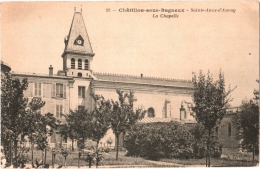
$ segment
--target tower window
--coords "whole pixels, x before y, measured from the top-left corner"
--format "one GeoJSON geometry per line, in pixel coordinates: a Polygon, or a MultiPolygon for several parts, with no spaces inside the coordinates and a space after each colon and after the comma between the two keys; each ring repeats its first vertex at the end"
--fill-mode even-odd
{"type": "Polygon", "coordinates": [[[148,109],[148,117],[155,117],[154,110],[152,107],[148,109]]]}
{"type": "Polygon", "coordinates": [[[78,73],[78,77],[82,77],[82,73],[78,73]]]}
{"type": "Polygon", "coordinates": [[[71,60],[71,69],[75,69],[75,59],[73,57],[71,60]]]}
{"type": "Polygon", "coordinates": [[[82,60],[80,59],[78,59],[78,69],[82,69],[82,60]]]}
{"type": "Polygon", "coordinates": [[[231,123],[229,123],[228,126],[228,137],[231,137],[231,123]]]}
{"type": "Polygon", "coordinates": [[[88,69],[89,64],[87,58],[85,61],[85,70],[89,70],[88,69]]]}

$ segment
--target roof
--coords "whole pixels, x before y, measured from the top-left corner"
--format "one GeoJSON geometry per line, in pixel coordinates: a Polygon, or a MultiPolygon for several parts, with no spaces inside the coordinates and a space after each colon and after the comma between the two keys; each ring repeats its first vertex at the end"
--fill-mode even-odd
{"type": "Polygon", "coordinates": [[[84,54],[94,55],[92,49],[85,25],[81,12],[75,12],[74,15],[71,25],[68,37],[67,38],[67,44],[65,47],[65,51],[63,52],[72,52],[84,54]],[[83,45],[75,45],[74,43],[76,39],[78,39],[79,38],[84,40],[83,45]]]}
{"type": "Polygon", "coordinates": [[[183,80],[175,79],[163,78],[138,76],[128,75],[116,74],[102,73],[98,73],[94,72],[94,76],[96,77],[97,81],[101,81],[118,82],[122,82],[126,83],[127,82],[131,83],[144,84],[160,85],[167,86],[171,86],[189,88],[193,88],[193,85],[191,81],[189,80],[183,80]]]}
{"type": "Polygon", "coordinates": [[[171,118],[173,117],[165,118],[159,118],[151,117],[148,117],[144,118],[141,120],[137,122],[139,123],[156,123],[160,122],[164,123],[165,122],[169,122],[174,121],[182,123],[196,123],[196,121],[190,120],[180,120],[177,118],[171,118]]]}
{"type": "Polygon", "coordinates": [[[47,78],[51,78],[62,79],[73,80],[73,78],[71,77],[63,76],[53,75],[51,76],[48,74],[32,73],[26,72],[16,72],[12,71],[12,73],[11,71],[12,75],[16,76],[20,76],[27,77],[25,76],[30,77],[38,77],[47,78]]]}

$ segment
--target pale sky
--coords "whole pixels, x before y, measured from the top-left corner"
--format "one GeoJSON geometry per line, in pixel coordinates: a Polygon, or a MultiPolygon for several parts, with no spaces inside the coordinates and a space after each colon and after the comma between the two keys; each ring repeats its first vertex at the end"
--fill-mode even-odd
{"type": "Polygon", "coordinates": [[[240,105],[242,99],[253,97],[253,90],[258,88],[256,81],[259,77],[259,17],[258,0],[253,1],[209,2],[25,2],[1,3],[1,59],[10,65],[13,71],[41,73],[48,74],[48,68],[51,64],[56,72],[62,69],[62,60],[61,55],[64,49],[64,37],[68,35],[74,12],[74,6],[79,11],[82,4],[82,12],[86,27],[95,56],[92,63],[94,72],[98,72],[137,75],[144,74],[144,76],[173,78],[178,79],[191,79],[192,73],[201,70],[206,74],[209,69],[216,77],[220,69],[225,73],[226,86],[237,87],[232,94],[234,100],[231,104],[235,106],[240,105]],[[174,13],[154,12],[119,12],[119,8],[160,9],[185,9],[185,12],[174,13]],[[235,13],[229,12],[191,12],[191,8],[196,9],[236,9],[235,13]],[[178,14],[179,18],[160,18],[161,14],[171,15],[178,14]],[[159,18],[152,18],[153,14],[158,14],[159,18]],[[106,8],[110,8],[111,12],[106,12],[106,8]]]}

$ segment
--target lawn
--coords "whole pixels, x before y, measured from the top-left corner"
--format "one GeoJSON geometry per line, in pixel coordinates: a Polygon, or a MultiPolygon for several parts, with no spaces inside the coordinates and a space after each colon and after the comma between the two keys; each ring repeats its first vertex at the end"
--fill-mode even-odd
{"type": "MultiPolygon", "coordinates": [[[[240,160],[222,159],[211,159],[211,166],[220,167],[234,167],[251,166],[255,166],[260,162],[256,161],[240,160]]],[[[160,161],[172,163],[175,163],[185,165],[205,165],[205,158],[201,159],[161,159],[160,161]]]]}
{"type": "MultiPolygon", "coordinates": [[[[124,151],[120,151],[119,154],[119,158],[120,159],[116,160],[116,152],[114,151],[112,151],[108,153],[104,153],[104,160],[98,165],[101,166],[112,166],[110,165],[116,166],[121,168],[125,166],[130,167],[164,167],[164,165],[159,164],[155,164],[150,162],[146,160],[141,158],[127,157],[126,158],[125,153],[124,151]]],[[[78,153],[76,152],[72,152],[67,158],[67,165],[70,166],[78,166],[78,153]]],[[[57,154],[55,158],[55,163],[59,165],[63,164],[64,160],[64,158],[59,154],[57,154]]],[[[36,159],[41,160],[42,158],[42,156],[41,151],[34,151],[34,162],[36,159]]],[[[52,156],[50,150],[47,154],[46,163],[51,165],[52,163],[52,156]]],[[[79,161],[80,166],[83,167],[88,167],[87,164],[84,159],[86,157],[81,157],[79,161]]],[[[176,166],[173,163],[172,167],[176,166]]],[[[29,152],[29,157],[31,157],[30,153],[29,152]]]]}
{"type": "MultiPolygon", "coordinates": [[[[120,167],[121,168],[129,167],[127,168],[141,167],[176,167],[180,167],[184,166],[188,167],[189,165],[198,166],[204,166],[205,164],[205,159],[162,159],[158,162],[146,160],[142,158],[129,157],[125,156],[125,152],[120,150],[119,155],[119,159],[117,160],[115,159],[116,155],[116,151],[111,151],[108,153],[104,153],[104,160],[98,165],[101,166],[112,166],[116,168],[120,167]]],[[[211,159],[211,166],[224,167],[231,167],[252,166],[256,166],[258,162],[258,161],[253,162],[248,160],[243,160],[221,159],[211,159]]],[[[72,152],[67,158],[67,165],[70,166],[78,166],[78,153],[76,152],[72,152]]],[[[57,154],[56,157],[55,163],[59,165],[63,165],[64,159],[60,154],[57,154]]],[[[80,167],[83,168],[87,168],[87,162],[84,161],[85,157],[81,157],[79,161],[80,167]]],[[[52,156],[50,150],[47,154],[47,156],[46,163],[51,165],[52,163],[52,156]]],[[[41,160],[42,156],[40,151],[34,151],[34,160],[36,159],[41,160]]],[[[29,152],[29,157],[31,157],[30,153],[29,152]]]]}

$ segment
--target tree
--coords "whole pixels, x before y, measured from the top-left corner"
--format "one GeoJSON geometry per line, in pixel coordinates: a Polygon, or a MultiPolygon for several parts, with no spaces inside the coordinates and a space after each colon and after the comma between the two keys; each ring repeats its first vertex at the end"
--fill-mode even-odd
{"type": "Polygon", "coordinates": [[[213,79],[212,74],[208,71],[207,77],[200,71],[198,78],[197,78],[195,73],[193,73],[193,77],[192,80],[194,88],[194,103],[195,105],[192,109],[191,115],[195,117],[196,121],[204,126],[207,131],[208,136],[207,141],[207,149],[206,166],[210,167],[210,157],[209,146],[210,148],[212,129],[217,125],[218,125],[223,118],[226,112],[227,107],[229,102],[232,100],[229,95],[234,89],[231,90],[230,87],[227,92],[225,89],[225,82],[223,73],[220,71],[218,80],[214,82],[213,79]]]}
{"type": "Polygon", "coordinates": [[[255,152],[259,153],[259,109],[258,100],[255,96],[255,99],[242,101],[242,103],[240,107],[240,112],[237,113],[233,120],[233,124],[236,126],[237,130],[237,139],[241,141],[241,145],[243,150],[246,150],[253,153],[253,162],[255,157],[255,152]]]}
{"type": "Polygon", "coordinates": [[[55,128],[57,127],[56,122],[57,124],[56,118],[50,113],[44,114],[43,116],[39,110],[45,105],[45,102],[40,99],[42,98],[34,98],[30,101],[29,105],[29,109],[27,110],[23,120],[23,124],[24,128],[22,136],[23,140],[24,136],[28,136],[29,140],[31,143],[31,152],[32,150],[31,157],[32,167],[34,167],[33,158],[33,157],[34,144],[36,144],[38,149],[42,151],[45,151],[45,158],[46,156],[46,150],[48,147],[48,137],[50,134],[50,130],[48,126],[51,128],[55,128]]]}
{"type": "MultiPolygon", "coordinates": [[[[95,150],[98,155],[98,145],[100,141],[104,136],[107,132],[110,127],[110,116],[111,108],[112,106],[110,101],[109,100],[105,100],[103,96],[102,96],[91,94],[92,97],[95,103],[95,106],[92,112],[91,113],[92,122],[91,123],[91,137],[94,142],[95,140],[97,144],[95,150]]],[[[98,167],[98,164],[99,160],[96,160],[96,167],[98,167]]]]}
{"type": "Polygon", "coordinates": [[[28,85],[27,79],[25,78],[21,81],[18,79],[12,79],[11,74],[7,73],[5,77],[1,79],[1,130],[2,128],[1,136],[1,140],[4,146],[4,150],[5,156],[7,159],[7,164],[8,162],[11,166],[12,164],[13,155],[14,153],[14,159],[16,159],[17,154],[19,137],[23,131],[23,124],[22,126],[23,121],[23,117],[25,116],[28,99],[23,97],[24,96],[23,92],[27,89],[28,85]]]}
{"type": "Polygon", "coordinates": [[[136,122],[144,117],[145,113],[142,108],[136,109],[136,111],[134,111],[133,106],[134,99],[134,95],[133,91],[127,92],[122,91],[118,89],[116,91],[119,97],[119,102],[117,101],[113,101],[112,99],[112,110],[110,114],[111,127],[116,137],[116,160],[118,160],[118,153],[119,137],[120,133],[124,133],[132,127],[136,122]]]}
{"type": "Polygon", "coordinates": [[[69,130],[72,135],[68,135],[72,138],[76,137],[74,138],[83,146],[79,147],[84,149],[85,145],[84,147],[85,140],[88,138],[91,138],[91,119],[92,121],[91,114],[85,109],[80,109],[74,111],[70,110],[70,112],[68,115],[64,115],[66,120],[66,125],[68,126],[69,130]]]}
{"type": "Polygon", "coordinates": [[[63,127],[61,127],[60,133],[66,141],[69,137],[71,139],[72,143],[72,151],[74,151],[74,141],[77,137],[77,134],[72,127],[72,125],[67,122],[66,122],[63,127]]]}

